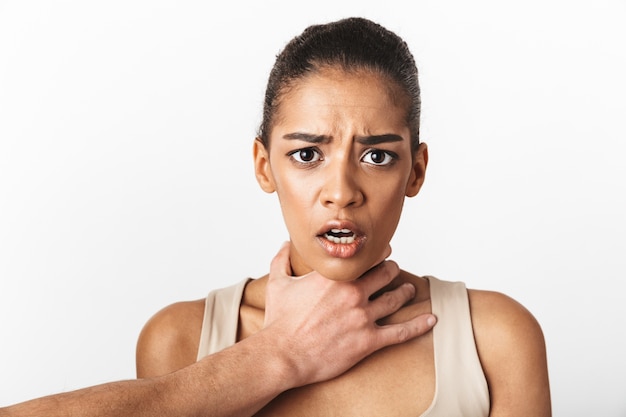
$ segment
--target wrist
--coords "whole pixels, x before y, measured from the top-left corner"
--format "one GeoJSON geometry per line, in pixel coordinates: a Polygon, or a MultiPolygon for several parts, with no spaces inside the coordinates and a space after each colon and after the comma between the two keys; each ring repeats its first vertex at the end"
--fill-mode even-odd
{"type": "Polygon", "coordinates": [[[287,390],[329,379],[340,374],[338,364],[328,361],[319,349],[319,334],[312,337],[307,332],[301,331],[297,333],[282,330],[281,326],[273,327],[271,325],[254,335],[265,339],[261,345],[267,348],[267,355],[271,357],[272,371],[283,384],[279,387],[281,393],[287,390]]]}
{"type": "Polygon", "coordinates": [[[306,384],[305,378],[299,367],[299,363],[296,358],[296,353],[289,342],[289,335],[279,334],[270,326],[244,340],[240,343],[248,342],[253,350],[252,354],[263,364],[263,378],[268,388],[275,391],[269,395],[275,396],[287,390],[306,384]]]}

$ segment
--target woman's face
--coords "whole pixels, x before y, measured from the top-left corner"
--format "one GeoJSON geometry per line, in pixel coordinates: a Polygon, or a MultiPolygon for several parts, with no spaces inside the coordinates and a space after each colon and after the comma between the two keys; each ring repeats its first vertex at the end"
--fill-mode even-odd
{"type": "Polygon", "coordinates": [[[410,131],[406,123],[404,100],[394,100],[390,92],[392,86],[380,76],[364,71],[349,73],[336,69],[323,69],[300,80],[282,98],[275,124],[270,134],[270,150],[265,149],[260,141],[255,141],[255,171],[261,187],[268,192],[277,192],[291,242],[291,262],[294,275],[302,275],[314,270],[332,280],[354,280],[384,257],[399,220],[405,196],[416,196],[423,181],[427,160],[426,146],[422,144],[415,153],[411,150],[410,131]]]}

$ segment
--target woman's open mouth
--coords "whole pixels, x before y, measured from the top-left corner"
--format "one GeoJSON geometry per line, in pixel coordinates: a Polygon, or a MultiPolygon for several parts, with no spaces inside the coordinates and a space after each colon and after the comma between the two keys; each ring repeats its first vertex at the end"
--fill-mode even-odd
{"type": "Polygon", "coordinates": [[[362,234],[355,225],[350,222],[341,221],[327,224],[327,229],[317,235],[318,241],[322,247],[330,256],[338,258],[349,258],[355,255],[361,248],[365,242],[365,235],[362,234]]]}

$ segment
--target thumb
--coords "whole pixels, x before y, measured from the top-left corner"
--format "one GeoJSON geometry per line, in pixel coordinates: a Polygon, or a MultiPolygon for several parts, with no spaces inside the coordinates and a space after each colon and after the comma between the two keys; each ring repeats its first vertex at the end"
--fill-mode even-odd
{"type": "Polygon", "coordinates": [[[270,266],[270,271],[269,278],[270,280],[274,277],[291,276],[292,272],[291,270],[290,257],[290,241],[285,241],[278,252],[272,260],[270,266]]]}

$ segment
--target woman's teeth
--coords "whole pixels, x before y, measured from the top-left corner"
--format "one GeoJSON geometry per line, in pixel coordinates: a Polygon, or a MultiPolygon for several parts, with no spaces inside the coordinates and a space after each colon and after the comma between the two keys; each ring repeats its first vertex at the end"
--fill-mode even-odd
{"type": "Polygon", "coordinates": [[[330,232],[325,233],[324,236],[327,240],[337,244],[349,244],[354,242],[355,238],[355,234],[349,229],[331,229],[330,232]]]}

